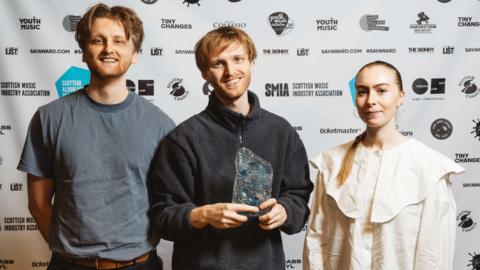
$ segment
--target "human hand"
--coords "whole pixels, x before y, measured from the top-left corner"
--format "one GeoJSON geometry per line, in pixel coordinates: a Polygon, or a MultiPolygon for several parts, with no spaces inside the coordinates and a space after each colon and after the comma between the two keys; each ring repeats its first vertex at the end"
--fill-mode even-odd
{"type": "Polygon", "coordinates": [[[217,203],[194,208],[191,212],[190,216],[190,220],[193,227],[199,229],[209,225],[219,229],[235,228],[241,225],[249,219],[244,215],[238,214],[238,212],[253,212],[255,213],[259,211],[258,207],[251,206],[243,204],[225,203],[217,203]]]}
{"type": "Polygon", "coordinates": [[[287,214],[285,208],[280,204],[278,204],[274,198],[272,198],[262,203],[259,207],[261,210],[271,208],[269,212],[259,217],[260,224],[259,225],[261,229],[266,230],[272,230],[279,227],[283,225],[287,219],[287,214]]]}

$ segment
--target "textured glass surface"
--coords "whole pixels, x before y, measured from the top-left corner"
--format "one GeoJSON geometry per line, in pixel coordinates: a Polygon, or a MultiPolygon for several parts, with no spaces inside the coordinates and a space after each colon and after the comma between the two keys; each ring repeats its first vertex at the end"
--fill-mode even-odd
{"type": "MultiPolygon", "coordinates": [[[[271,164],[267,161],[258,156],[247,148],[243,147],[237,151],[235,163],[236,167],[236,174],[234,186],[232,202],[256,206],[271,198],[272,186],[273,170],[271,164]]],[[[261,212],[255,215],[260,215],[264,213],[261,212]]]]}

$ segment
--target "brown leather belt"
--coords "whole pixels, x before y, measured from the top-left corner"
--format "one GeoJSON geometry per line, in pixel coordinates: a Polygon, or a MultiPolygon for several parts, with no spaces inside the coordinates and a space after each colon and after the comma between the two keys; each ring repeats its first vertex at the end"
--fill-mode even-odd
{"type": "Polygon", "coordinates": [[[119,261],[107,259],[95,258],[74,258],[66,256],[67,255],[57,254],[61,260],[80,266],[88,267],[96,269],[116,269],[124,267],[133,265],[147,261],[153,252],[149,252],[145,254],[132,260],[124,261],[119,261]]]}

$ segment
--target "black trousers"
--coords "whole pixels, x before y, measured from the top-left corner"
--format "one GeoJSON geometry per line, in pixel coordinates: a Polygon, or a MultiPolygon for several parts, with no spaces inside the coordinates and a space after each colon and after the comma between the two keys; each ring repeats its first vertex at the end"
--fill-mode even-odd
{"type": "MultiPolygon", "coordinates": [[[[126,270],[163,270],[163,265],[161,260],[156,254],[152,254],[148,260],[144,262],[129,266],[123,267],[117,269],[126,270]]],[[[77,265],[67,262],[63,261],[60,257],[55,254],[53,254],[48,267],[47,270],[91,270],[96,268],[91,268],[77,265]]]]}

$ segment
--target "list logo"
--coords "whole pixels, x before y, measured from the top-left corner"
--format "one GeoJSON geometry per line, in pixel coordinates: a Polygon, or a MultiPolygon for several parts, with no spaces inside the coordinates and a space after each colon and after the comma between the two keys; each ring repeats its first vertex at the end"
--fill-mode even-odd
{"type": "Polygon", "coordinates": [[[5,47],[5,55],[18,55],[18,47],[5,47]]]}
{"type": "Polygon", "coordinates": [[[297,56],[309,56],[309,54],[310,50],[307,48],[297,48],[297,56]]]}
{"type": "Polygon", "coordinates": [[[150,51],[152,56],[162,56],[163,54],[163,48],[159,47],[152,47],[150,51]]]}
{"type": "Polygon", "coordinates": [[[477,119],[477,123],[475,120],[472,120],[474,123],[475,124],[471,132],[471,133],[475,135],[474,136],[476,139],[477,137],[480,142],[480,119],[477,119]]]}
{"type": "Polygon", "coordinates": [[[468,232],[472,230],[476,227],[477,223],[473,221],[471,217],[470,218],[471,212],[466,210],[465,211],[461,211],[457,216],[457,226],[461,228],[463,232],[468,232]]]}
{"type": "Polygon", "coordinates": [[[465,94],[467,98],[472,98],[476,96],[480,93],[480,91],[474,82],[474,76],[467,76],[463,78],[458,85],[459,86],[461,87],[461,92],[465,94]]]}
{"type": "MultiPolygon", "coordinates": [[[[138,80],[138,95],[145,96],[153,96],[154,94],[154,80],[138,80]]],[[[126,83],[127,87],[130,91],[134,92],[137,90],[136,87],[135,83],[131,80],[127,80],[126,83]]]]}
{"type": "Polygon", "coordinates": [[[167,88],[171,89],[170,90],[169,94],[173,96],[175,100],[180,101],[184,99],[188,96],[189,92],[190,91],[186,90],[182,84],[183,83],[183,79],[179,78],[174,78],[168,83],[167,88]]]}
{"type": "Polygon", "coordinates": [[[10,191],[23,191],[23,183],[10,183],[10,191]]]}
{"type": "Polygon", "coordinates": [[[294,23],[293,21],[286,13],[282,12],[276,12],[271,14],[268,18],[271,28],[273,29],[277,36],[282,36],[292,31],[294,27],[294,23]]]}
{"type": "Polygon", "coordinates": [[[412,24],[411,23],[410,28],[414,30],[414,33],[419,34],[428,34],[432,32],[432,28],[433,29],[437,28],[435,24],[429,24],[430,19],[426,13],[422,11],[423,12],[421,12],[417,14],[418,18],[416,22],[416,24],[412,24]]]}
{"type": "Polygon", "coordinates": [[[316,30],[319,31],[337,31],[338,29],[338,19],[331,18],[329,19],[316,19],[317,26],[316,30]]]}
{"type": "Polygon", "coordinates": [[[75,32],[77,28],[78,22],[80,21],[81,17],[82,16],[74,15],[68,15],[66,16],[65,16],[62,22],[63,27],[66,31],[71,32],[75,32]]]}
{"type": "Polygon", "coordinates": [[[434,121],[431,125],[431,132],[433,136],[437,139],[442,140],[446,139],[451,136],[451,135],[453,131],[453,127],[450,121],[444,118],[439,118],[434,121]]]}
{"type": "Polygon", "coordinates": [[[361,17],[360,22],[360,26],[363,30],[368,32],[371,31],[389,31],[389,27],[385,26],[386,22],[385,20],[381,20],[379,19],[379,15],[365,15],[361,17]]]}
{"type": "Polygon", "coordinates": [[[182,2],[184,3],[182,4],[187,3],[187,7],[189,7],[190,4],[198,4],[196,5],[200,6],[199,1],[201,0],[186,0],[182,2]]]}
{"type": "Polygon", "coordinates": [[[473,256],[470,252],[469,255],[472,257],[470,261],[469,261],[470,263],[466,266],[470,266],[472,267],[471,270],[480,270],[480,254],[476,254],[474,251],[473,256]]]}
{"type": "Polygon", "coordinates": [[[444,55],[445,54],[454,54],[454,46],[444,46],[442,51],[444,55]]]}

